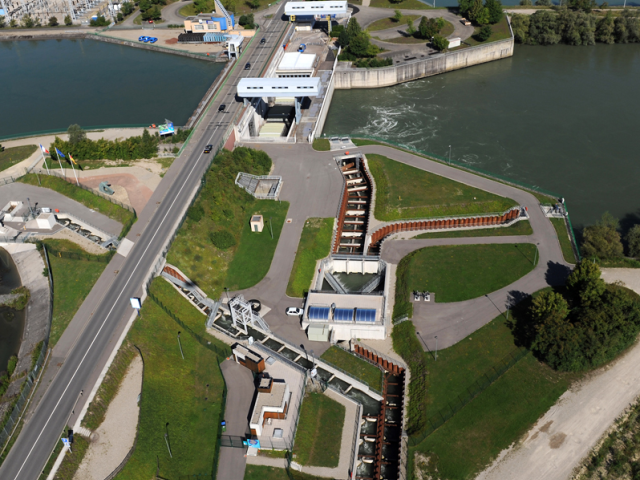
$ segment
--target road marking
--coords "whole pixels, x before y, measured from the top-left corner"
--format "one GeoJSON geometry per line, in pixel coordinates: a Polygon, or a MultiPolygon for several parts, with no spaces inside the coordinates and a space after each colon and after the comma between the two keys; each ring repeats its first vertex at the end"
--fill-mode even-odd
{"type": "MultiPolygon", "coordinates": [[[[124,292],[147,252],[178,198],[199,162],[202,159],[203,153],[201,153],[179,190],[174,199],[145,249],[127,281],[116,299],[91,343],[85,353],[68,383],[58,400],[36,440],[29,451],[17,474],[15,475],[14,480],[18,478],[33,451],[52,418],[60,403],[70,386],[87,356],[101,332],[117,303],[124,292]]],[[[219,127],[216,127],[208,140],[211,141],[219,127]]]]}

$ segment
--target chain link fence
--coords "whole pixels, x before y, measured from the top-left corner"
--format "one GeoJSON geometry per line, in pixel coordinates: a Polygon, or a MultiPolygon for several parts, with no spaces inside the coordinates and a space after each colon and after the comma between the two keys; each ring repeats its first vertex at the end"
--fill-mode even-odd
{"type": "Polygon", "coordinates": [[[47,249],[43,246],[43,251],[49,279],[49,291],[50,297],[49,301],[48,318],[45,335],[42,341],[35,349],[41,349],[33,366],[22,386],[21,393],[16,401],[12,410],[8,417],[4,420],[2,430],[0,433],[0,443],[3,447],[0,455],[4,452],[17,424],[20,420],[24,409],[30,396],[38,375],[44,364],[47,356],[50,330],[53,311],[53,298],[54,289],[47,249]]]}

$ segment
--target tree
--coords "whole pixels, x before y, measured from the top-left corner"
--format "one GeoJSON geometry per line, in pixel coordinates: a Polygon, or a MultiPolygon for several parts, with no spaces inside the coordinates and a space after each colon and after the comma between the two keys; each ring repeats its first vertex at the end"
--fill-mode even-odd
{"type": "Polygon", "coordinates": [[[135,10],[135,6],[132,2],[128,1],[122,3],[121,11],[124,16],[128,16],[129,15],[135,10]]]}
{"type": "Polygon", "coordinates": [[[413,25],[413,21],[409,18],[406,23],[407,25],[407,33],[411,36],[415,34],[416,32],[416,30],[414,26],[413,25]]]}
{"type": "Polygon", "coordinates": [[[148,21],[149,20],[157,20],[161,19],[161,11],[159,7],[155,5],[150,8],[142,13],[142,20],[148,21]]]}
{"type": "Polygon", "coordinates": [[[596,27],[595,40],[602,43],[611,44],[615,43],[615,30],[614,19],[612,14],[609,10],[606,15],[599,20],[596,27]]]}
{"type": "Polygon", "coordinates": [[[459,14],[463,16],[468,16],[468,13],[471,8],[472,0],[458,0],[459,6],[459,14]]]}
{"type": "Polygon", "coordinates": [[[552,6],[552,4],[551,0],[536,0],[535,3],[536,6],[544,6],[548,7],[552,6]]]}
{"type": "Polygon", "coordinates": [[[475,22],[479,25],[488,25],[490,22],[490,14],[489,9],[485,7],[480,10],[477,14],[475,18],[475,22]]]}
{"type": "Polygon", "coordinates": [[[636,43],[640,41],[640,12],[630,10],[623,10],[619,16],[615,18],[615,31],[616,41],[619,43],[636,43]]]}
{"type": "Polygon", "coordinates": [[[489,21],[488,23],[492,24],[496,24],[501,21],[504,15],[502,5],[500,0],[485,0],[485,8],[487,8],[489,12],[489,21]]]}
{"type": "Polygon", "coordinates": [[[511,18],[511,23],[514,34],[515,41],[524,44],[528,43],[528,39],[530,22],[530,15],[514,14],[511,18]]]}
{"type": "Polygon", "coordinates": [[[520,0],[519,5],[522,6],[530,6],[532,5],[532,1],[530,0],[520,0]]]}
{"type": "Polygon", "coordinates": [[[396,9],[394,13],[393,19],[397,24],[402,18],[402,13],[401,11],[396,9]]]}
{"type": "Polygon", "coordinates": [[[421,38],[430,40],[433,36],[439,33],[440,29],[438,23],[436,19],[428,19],[423,16],[420,22],[417,33],[419,36],[421,38]]]}
{"type": "Polygon", "coordinates": [[[9,23],[9,25],[11,28],[15,28],[19,25],[18,24],[16,20],[12,18],[9,23]]]}
{"type": "Polygon", "coordinates": [[[354,16],[349,21],[348,25],[347,26],[347,30],[349,41],[350,42],[355,37],[362,33],[362,29],[357,20],[354,16]]]}
{"type": "Polygon", "coordinates": [[[68,140],[71,145],[75,145],[85,140],[86,140],[86,134],[82,128],[77,124],[73,124],[68,127],[67,132],[69,136],[69,140],[68,140]]]}
{"type": "Polygon", "coordinates": [[[370,56],[370,44],[368,36],[363,32],[350,39],[349,48],[348,46],[350,52],[357,57],[365,57],[370,56]]]}
{"type": "Polygon", "coordinates": [[[471,0],[470,7],[468,13],[469,20],[473,22],[475,22],[477,18],[481,13],[481,12],[484,8],[482,1],[483,0],[471,0]]]}
{"type": "Polygon", "coordinates": [[[630,229],[625,238],[628,244],[629,250],[629,255],[633,257],[640,257],[640,224],[636,224],[630,229]]]}
{"type": "Polygon", "coordinates": [[[436,34],[433,38],[431,43],[432,43],[433,48],[434,48],[439,51],[442,51],[448,48],[449,44],[449,41],[444,37],[438,34],[436,34]]]}
{"type": "Polygon", "coordinates": [[[558,28],[556,20],[557,14],[548,10],[540,10],[530,16],[529,34],[527,43],[535,45],[537,44],[544,45],[551,45],[559,43],[562,38],[558,31],[558,28]]]}
{"type": "Polygon", "coordinates": [[[6,25],[5,21],[5,17],[4,16],[0,16],[0,28],[4,28],[6,25]]]}
{"type": "Polygon", "coordinates": [[[27,14],[22,17],[21,23],[24,28],[32,28],[35,26],[35,22],[33,18],[32,18],[30,14],[27,14]]]}
{"type": "Polygon", "coordinates": [[[596,257],[600,259],[611,259],[623,256],[623,248],[618,231],[619,223],[609,212],[605,212],[600,220],[594,225],[585,227],[583,236],[584,240],[582,246],[583,253],[585,257],[596,257]]]}
{"type": "Polygon", "coordinates": [[[579,263],[567,279],[567,297],[571,300],[575,308],[581,308],[590,307],[598,302],[606,288],[606,284],[601,278],[601,272],[598,265],[587,260],[579,263]]]}
{"type": "Polygon", "coordinates": [[[342,31],[341,31],[338,38],[338,42],[343,48],[343,49],[348,47],[349,43],[349,35],[346,29],[342,31]]]}
{"type": "Polygon", "coordinates": [[[484,25],[480,30],[476,36],[477,39],[481,42],[488,40],[491,36],[493,32],[493,31],[490,25],[484,25]]]}
{"type": "Polygon", "coordinates": [[[51,28],[52,27],[58,26],[58,21],[56,17],[54,16],[53,16],[49,18],[48,24],[51,28]]]}
{"type": "Polygon", "coordinates": [[[64,18],[64,24],[67,26],[71,26],[73,22],[70,15],[66,15],[64,18]]]}
{"type": "Polygon", "coordinates": [[[118,12],[116,17],[118,22],[122,22],[124,19],[124,15],[120,12],[118,12]]]}
{"type": "Polygon", "coordinates": [[[567,5],[570,8],[574,10],[581,10],[587,13],[591,13],[593,8],[598,6],[594,0],[568,0],[567,5]]]}
{"type": "Polygon", "coordinates": [[[249,0],[249,6],[253,9],[258,9],[260,6],[260,0],[249,0]]]}

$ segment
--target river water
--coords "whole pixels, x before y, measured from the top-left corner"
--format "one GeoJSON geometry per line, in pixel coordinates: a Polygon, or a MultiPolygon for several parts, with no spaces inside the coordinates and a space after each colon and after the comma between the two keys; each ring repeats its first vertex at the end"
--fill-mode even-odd
{"type": "Polygon", "coordinates": [[[176,125],[184,125],[207,90],[225,65],[216,63],[91,40],[58,40],[0,42],[0,138],[10,135],[56,129],[65,130],[71,124],[76,123],[82,126],[145,125],[164,123],[165,118],[172,120],[176,125]]]}
{"type": "Polygon", "coordinates": [[[575,47],[560,45],[551,47],[516,46],[514,57],[388,88],[352,90],[336,90],[324,130],[325,134],[366,134],[397,142],[447,158],[450,144],[453,160],[541,188],[565,197],[575,229],[590,224],[607,211],[622,219],[624,228],[640,220],[640,200],[639,191],[640,165],[636,133],[640,96],[637,91],[640,74],[640,45],[598,45],[590,47],[575,47]]]}
{"type": "MultiPolygon", "coordinates": [[[[6,307],[0,307],[0,371],[6,370],[8,361],[12,355],[17,355],[20,347],[24,324],[26,309],[19,311],[6,307]]],[[[20,276],[10,254],[5,250],[0,247],[0,294],[6,294],[10,292],[21,285],[20,276]]]]}

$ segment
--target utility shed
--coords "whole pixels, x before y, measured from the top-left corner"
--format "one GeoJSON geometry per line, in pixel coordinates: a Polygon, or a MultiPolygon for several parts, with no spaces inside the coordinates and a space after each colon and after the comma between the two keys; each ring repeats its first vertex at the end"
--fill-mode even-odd
{"type": "Polygon", "coordinates": [[[264,227],[263,215],[253,215],[250,222],[251,226],[251,231],[254,232],[262,232],[264,227]]]}
{"type": "Polygon", "coordinates": [[[314,341],[320,341],[325,342],[329,341],[330,328],[329,325],[324,324],[322,325],[314,324],[310,324],[307,331],[308,336],[309,340],[314,341]]]}

